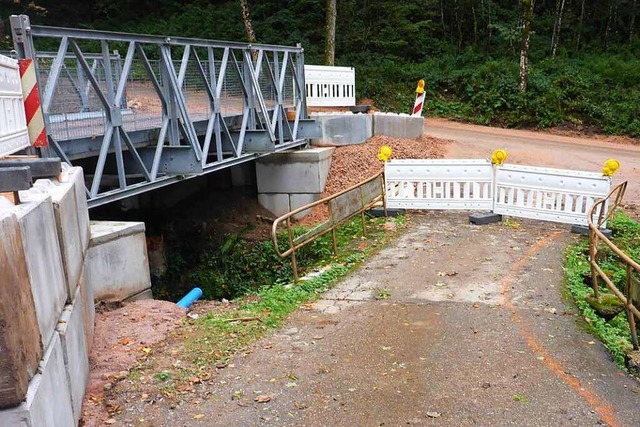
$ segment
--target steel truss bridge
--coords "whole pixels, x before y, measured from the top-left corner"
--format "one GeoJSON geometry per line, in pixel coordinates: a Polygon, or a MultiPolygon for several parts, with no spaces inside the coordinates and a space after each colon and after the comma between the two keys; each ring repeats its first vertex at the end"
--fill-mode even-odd
{"type": "Polygon", "coordinates": [[[89,206],[94,207],[248,161],[271,153],[305,145],[308,138],[318,135],[319,126],[307,116],[304,74],[304,53],[300,45],[294,47],[226,42],[187,38],[119,33],[31,25],[27,15],[11,16],[11,26],[15,49],[19,58],[30,58],[35,62],[49,144],[40,154],[45,157],[60,157],[64,162],[84,167],[89,206]],[[38,46],[47,46],[50,52],[38,51],[38,46]]]}

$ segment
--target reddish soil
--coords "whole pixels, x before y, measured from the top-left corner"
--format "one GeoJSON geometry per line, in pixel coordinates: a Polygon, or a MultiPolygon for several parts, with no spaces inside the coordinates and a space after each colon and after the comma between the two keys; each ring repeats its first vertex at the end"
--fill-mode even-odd
{"type": "Polygon", "coordinates": [[[102,426],[109,417],[109,403],[104,401],[105,391],[111,388],[114,383],[125,378],[139,359],[148,356],[153,345],[165,339],[168,333],[180,324],[185,315],[185,310],[170,302],[158,300],[144,300],[130,303],[113,310],[97,307],[94,342],[90,357],[90,371],[89,386],[86,392],[83,404],[83,416],[82,425],[87,427],[102,426]]]}

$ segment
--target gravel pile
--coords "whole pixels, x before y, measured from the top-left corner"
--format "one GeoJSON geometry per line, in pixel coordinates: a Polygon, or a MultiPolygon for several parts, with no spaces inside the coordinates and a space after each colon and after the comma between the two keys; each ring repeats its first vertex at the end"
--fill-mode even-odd
{"type": "MultiPolygon", "coordinates": [[[[378,149],[384,145],[390,146],[393,151],[392,159],[443,158],[445,151],[445,147],[450,141],[422,135],[420,139],[408,139],[383,136],[375,136],[363,144],[338,147],[334,151],[323,197],[327,197],[350,187],[379,172],[383,169],[383,165],[377,158],[378,149]]],[[[302,220],[302,224],[311,224],[328,219],[328,212],[324,206],[319,206],[302,220]]]]}

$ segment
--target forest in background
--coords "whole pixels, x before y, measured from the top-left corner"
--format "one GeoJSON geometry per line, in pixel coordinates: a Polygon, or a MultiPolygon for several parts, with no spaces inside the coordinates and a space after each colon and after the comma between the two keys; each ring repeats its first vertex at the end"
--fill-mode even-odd
{"type": "MultiPolygon", "coordinates": [[[[640,137],[640,38],[637,33],[638,0],[455,0],[300,0],[296,1],[132,0],[0,0],[0,15],[8,35],[8,16],[13,13],[26,13],[38,24],[240,41],[249,39],[246,24],[248,16],[256,42],[287,45],[303,44],[307,64],[322,64],[325,60],[325,25],[335,3],[335,64],[356,67],[358,97],[371,99],[378,108],[389,111],[410,112],[416,81],[424,77],[427,85],[426,113],[485,124],[514,127],[538,127],[567,126],[581,130],[640,137]],[[528,63],[526,85],[522,87],[521,62],[525,52],[528,63]]],[[[11,48],[11,38],[6,35],[0,48],[11,48]]]]}

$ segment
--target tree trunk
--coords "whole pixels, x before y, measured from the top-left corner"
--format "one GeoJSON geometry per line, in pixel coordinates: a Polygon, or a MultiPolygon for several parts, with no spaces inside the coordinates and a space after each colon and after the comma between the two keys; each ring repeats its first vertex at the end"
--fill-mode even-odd
{"type": "Polygon", "coordinates": [[[472,10],[473,20],[474,40],[474,45],[477,46],[478,40],[477,20],[475,6],[472,2],[472,7],[471,5],[472,10]]]}
{"type": "Polygon", "coordinates": [[[637,1],[633,0],[631,11],[631,17],[629,29],[629,42],[631,43],[633,40],[634,34],[634,30],[636,14],[636,5],[637,1]]]}
{"type": "Polygon", "coordinates": [[[531,23],[533,15],[534,0],[522,0],[523,14],[523,24],[522,37],[520,61],[520,89],[521,93],[526,93],[528,81],[528,61],[531,32],[531,23]]]}
{"type": "Polygon", "coordinates": [[[441,20],[443,32],[443,38],[446,38],[447,34],[445,22],[444,7],[443,3],[444,1],[445,0],[440,0],[440,4],[441,20]]]}
{"type": "Polygon", "coordinates": [[[576,49],[577,51],[580,47],[581,37],[583,27],[585,10],[585,0],[582,0],[581,5],[581,12],[580,16],[579,21],[578,31],[576,39],[576,49]]]}
{"type": "Polygon", "coordinates": [[[561,30],[561,23],[565,4],[565,0],[557,0],[556,15],[555,21],[552,38],[551,54],[552,58],[555,58],[561,30]]]}
{"type": "Polygon", "coordinates": [[[327,0],[326,7],[326,15],[325,38],[325,50],[324,61],[325,65],[329,65],[333,66],[335,62],[335,42],[336,20],[337,13],[336,0],[327,0]]]}
{"type": "Polygon", "coordinates": [[[247,35],[247,39],[249,43],[254,43],[256,41],[252,23],[250,19],[248,5],[246,0],[240,0],[241,12],[243,21],[247,35]]]}

